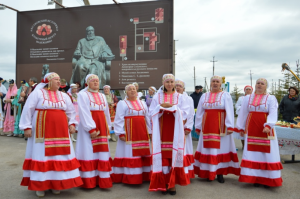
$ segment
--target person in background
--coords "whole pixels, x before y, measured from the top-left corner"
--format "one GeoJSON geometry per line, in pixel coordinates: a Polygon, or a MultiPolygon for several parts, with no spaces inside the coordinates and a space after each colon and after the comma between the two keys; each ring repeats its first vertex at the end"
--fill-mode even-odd
{"type": "MultiPolygon", "coordinates": [[[[79,125],[79,116],[78,105],[77,101],[78,93],[78,88],[76,84],[72,84],[71,83],[70,88],[67,93],[71,98],[73,103],[73,105],[75,109],[76,114],[75,118],[79,125]]],[[[71,134],[71,138],[74,143],[76,141],[75,136],[76,136],[75,134],[71,134]]],[[[78,130],[77,128],[76,130],[78,130]]]]}
{"type": "Polygon", "coordinates": [[[215,180],[216,175],[218,183],[224,183],[225,181],[223,175],[233,174],[238,176],[240,173],[240,168],[234,140],[232,135],[234,128],[234,112],[232,99],[230,94],[221,90],[222,80],[221,76],[213,76],[210,81],[210,92],[206,92],[200,99],[196,114],[195,123],[195,130],[198,135],[200,134],[196,153],[195,154],[194,172],[201,178],[205,178],[209,181],[215,180]]]}
{"type": "Polygon", "coordinates": [[[77,91],[78,93],[81,89],[81,84],[78,82],[74,83],[77,85],[77,91]]]}
{"type": "Polygon", "coordinates": [[[277,187],[282,185],[281,171],[283,168],[280,160],[280,156],[275,124],[277,121],[278,103],[276,98],[268,93],[267,89],[269,85],[268,81],[264,78],[260,78],[256,81],[255,88],[255,93],[245,96],[236,123],[236,130],[241,133],[241,137],[245,135],[245,146],[243,153],[241,164],[241,171],[239,181],[242,182],[254,184],[255,188],[263,184],[265,188],[272,187],[277,187]]]}
{"type": "Polygon", "coordinates": [[[184,125],[185,141],[186,154],[185,155],[185,161],[186,165],[184,166],[188,166],[189,178],[195,178],[194,171],[194,161],[193,144],[192,140],[191,131],[193,128],[194,121],[194,117],[195,113],[193,100],[185,91],[185,82],[181,80],[177,79],[176,78],[175,85],[176,91],[181,94],[182,94],[185,99],[185,103],[188,103],[190,109],[189,112],[187,119],[187,121],[184,125]]]}
{"type": "MultiPolygon", "coordinates": [[[[107,102],[109,106],[110,116],[112,124],[113,123],[115,118],[117,104],[118,102],[118,100],[116,96],[110,92],[111,87],[109,85],[105,85],[103,88],[104,94],[106,98],[107,102]]],[[[114,133],[112,133],[111,136],[111,140],[115,142],[117,141],[116,137],[114,133]]]]}
{"type": "Polygon", "coordinates": [[[14,117],[14,113],[12,105],[12,102],[14,98],[17,94],[18,89],[13,79],[9,80],[9,88],[4,100],[3,100],[5,104],[4,108],[6,113],[4,114],[6,114],[4,122],[4,127],[3,131],[4,133],[8,133],[7,137],[13,136],[14,126],[14,121],[15,123],[14,117]]]}
{"type": "Polygon", "coordinates": [[[66,80],[65,79],[61,79],[61,85],[59,89],[59,91],[66,93],[67,93],[67,92],[69,89],[70,88],[67,84],[66,80]]]}
{"type": "Polygon", "coordinates": [[[148,109],[144,101],[139,100],[137,97],[137,92],[134,84],[130,84],[125,87],[127,97],[118,104],[116,116],[114,124],[115,132],[119,138],[118,141],[114,160],[113,179],[115,183],[134,184],[141,184],[145,181],[150,181],[151,169],[151,161],[150,140],[151,130],[150,117],[148,113],[148,109]]]}
{"type": "Polygon", "coordinates": [[[3,99],[4,99],[7,92],[7,91],[6,87],[2,84],[3,80],[2,76],[1,78],[0,76],[0,135],[4,135],[3,130],[4,113],[4,108],[3,99]]]}
{"type": "MultiPolygon", "coordinates": [[[[245,96],[240,96],[236,104],[235,105],[236,110],[236,114],[239,115],[239,111],[242,105],[243,100],[245,97],[246,96],[252,94],[253,90],[252,86],[248,85],[244,87],[245,96]]],[[[239,139],[241,140],[243,149],[244,149],[244,137],[242,137],[241,138],[240,133],[236,132],[234,132],[233,136],[235,137],[233,138],[239,139]]]]}
{"type": "Polygon", "coordinates": [[[19,100],[22,89],[22,86],[26,86],[29,87],[29,86],[25,80],[22,80],[21,82],[21,86],[18,90],[17,95],[12,102],[12,105],[17,108],[16,113],[15,121],[14,125],[14,129],[13,136],[16,137],[18,136],[19,137],[23,138],[24,136],[24,131],[20,130],[19,125],[21,114],[23,109],[23,105],[18,102],[19,100]]]}
{"type": "Polygon", "coordinates": [[[200,84],[200,86],[195,86],[195,92],[193,92],[190,96],[190,98],[191,96],[194,102],[194,109],[197,109],[199,101],[203,93],[202,92],[203,88],[200,84]]]}
{"type": "Polygon", "coordinates": [[[149,109],[151,103],[154,95],[156,92],[156,88],[154,86],[150,86],[152,87],[149,87],[148,92],[149,90],[149,94],[146,95],[145,99],[148,109],[149,109]]]}
{"type": "Polygon", "coordinates": [[[283,97],[279,106],[280,114],[281,112],[284,121],[287,122],[292,123],[296,123],[293,119],[298,116],[300,116],[300,99],[298,95],[299,94],[299,90],[295,87],[291,86],[288,90],[289,93],[283,97]]]}
{"type": "Polygon", "coordinates": [[[142,92],[138,92],[139,88],[139,86],[137,82],[135,82],[131,84],[135,85],[137,92],[137,94],[139,98],[140,100],[143,95],[143,93],[142,92]]]}

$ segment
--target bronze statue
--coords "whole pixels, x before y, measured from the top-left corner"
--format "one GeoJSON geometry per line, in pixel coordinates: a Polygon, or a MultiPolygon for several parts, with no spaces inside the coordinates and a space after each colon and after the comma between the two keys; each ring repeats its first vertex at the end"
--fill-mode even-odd
{"type": "Polygon", "coordinates": [[[74,53],[72,61],[72,67],[73,67],[71,80],[69,84],[78,82],[82,85],[84,85],[86,75],[90,74],[94,74],[98,75],[100,83],[99,85],[101,89],[105,85],[110,83],[110,72],[111,60],[115,59],[115,55],[114,55],[109,47],[106,43],[103,37],[95,36],[94,27],[90,26],[86,28],[86,38],[80,39],[78,43],[77,47],[74,53]]]}

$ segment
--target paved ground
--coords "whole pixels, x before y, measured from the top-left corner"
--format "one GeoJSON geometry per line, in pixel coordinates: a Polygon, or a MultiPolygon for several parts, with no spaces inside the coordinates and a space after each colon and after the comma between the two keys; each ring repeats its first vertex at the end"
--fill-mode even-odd
{"type": "MultiPolygon", "coordinates": [[[[45,198],[73,198],[71,199],[82,198],[94,199],[105,198],[113,199],[122,198],[144,198],[142,199],[151,198],[186,198],[217,199],[221,198],[240,199],[252,198],[259,199],[271,198],[273,199],[282,198],[286,199],[291,198],[296,199],[300,199],[300,163],[294,164],[284,164],[282,174],[283,182],[283,186],[278,188],[272,188],[266,189],[262,187],[256,188],[252,185],[238,182],[238,177],[233,175],[225,176],[225,183],[221,184],[216,181],[208,182],[204,179],[195,178],[191,180],[191,184],[185,187],[177,186],[177,196],[163,195],[159,192],[148,192],[149,182],[138,186],[133,186],[121,184],[114,184],[113,188],[106,190],[102,190],[98,188],[89,190],[78,188],[62,191],[60,195],[54,195],[49,191],[46,192],[45,198]]],[[[21,138],[8,137],[4,136],[0,136],[0,193],[0,199],[21,199],[37,198],[34,191],[27,191],[27,187],[19,186],[22,178],[22,166],[25,154],[26,142],[21,138]]],[[[241,160],[242,151],[240,142],[236,140],[236,145],[238,148],[239,159],[241,160]]],[[[112,158],[114,155],[116,147],[116,142],[110,142],[112,158]]],[[[282,159],[286,160],[292,158],[289,156],[281,156],[282,159]]],[[[195,140],[193,143],[195,152],[197,144],[195,140]]],[[[295,158],[300,159],[300,154],[295,158]]]]}

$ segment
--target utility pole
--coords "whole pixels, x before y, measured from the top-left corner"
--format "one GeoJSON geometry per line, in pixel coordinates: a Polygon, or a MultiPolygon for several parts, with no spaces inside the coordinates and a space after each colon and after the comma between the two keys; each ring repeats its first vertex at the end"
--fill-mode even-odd
{"type": "Polygon", "coordinates": [[[206,90],[206,92],[209,92],[207,83],[206,78],[207,77],[204,77],[205,81],[205,83],[204,87],[206,90]]]}
{"type": "Polygon", "coordinates": [[[271,91],[272,89],[272,94],[274,94],[273,79],[272,78],[272,86],[271,91]]]}
{"type": "Polygon", "coordinates": [[[194,68],[194,89],[196,85],[196,81],[195,70],[195,65],[194,68]]]}
{"type": "MultiPolygon", "coordinates": [[[[298,61],[296,61],[297,70],[296,71],[298,78],[299,76],[299,58],[298,61]]],[[[297,86],[299,90],[299,81],[297,81],[297,86]]]]}
{"type": "Polygon", "coordinates": [[[252,74],[253,74],[255,73],[251,73],[251,69],[249,74],[250,74],[251,88],[252,86],[252,74]]]}
{"type": "Polygon", "coordinates": [[[180,41],[178,40],[174,40],[173,43],[173,73],[175,76],[175,64],[176,54],[177,56],[176,51],[175,47],[176,41],[180,41]]]}
{"type": "Polygon", "coordinates": [[[215,55],[214,57],[213,55],[213,61],[209,61],[212,62],[213,62],[213,77],[214,75],[214,65],[216,61],[217,63],[217,60],[214,60],[215,55]]]}

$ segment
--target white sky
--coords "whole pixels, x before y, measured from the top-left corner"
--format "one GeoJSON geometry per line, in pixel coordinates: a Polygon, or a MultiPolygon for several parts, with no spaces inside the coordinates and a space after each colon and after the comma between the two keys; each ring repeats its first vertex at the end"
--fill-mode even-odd
{"type": "MultiPolygon", "coordinates": [[[[280,67],[283,62],[290,63],[291,68],[295,71],[295,61],[300,59],[299,51],[300,49],[300,29],[299,24],[300,14],[299,10],[300,4],[300,0],[253,0],[249,1],[233,0],[174,0],[174,31],[174,39],[177,40],[176,45],[176,77],[184,80],[188,91],[192,91],[194,86],[193,75],[193,67],[196,66],[196,84],[204,85],[204,77],[207,77],[207,83],[212,75],[212,64],[210,61],[214,55],[217,61],[215,67],[215,74],[221,76],[226,76],[226,80],[231,83],[231,91],[236,83],[239,88],[243,88],[246,84],[250,84],[249,71],[253,72],[253,82],[260,77],[264,77],[268,79],[271,84],[272,80],[278,82],[279,78],[283,79],[283,75],[280,67]]],[[[6,79],[15,78],[16,44],[16,13],[8,9],[0,11],[0,77],[6,79]]],[[[47,0],[0,0],[0,3],[10,6],[21,11],[48,9],[54,9],[54,6],[47,6],[47,0]]],[[[82,0],[63,0],[63,4],[67,7],[72,7],[83,6],[82,0]]],[[[90,0],[91,5],[108,4],[113,4],[112,0],[90,0]]],[[[137,2],[140,0],[116,0],[121,3],[132,2],[137,2]]]]}

